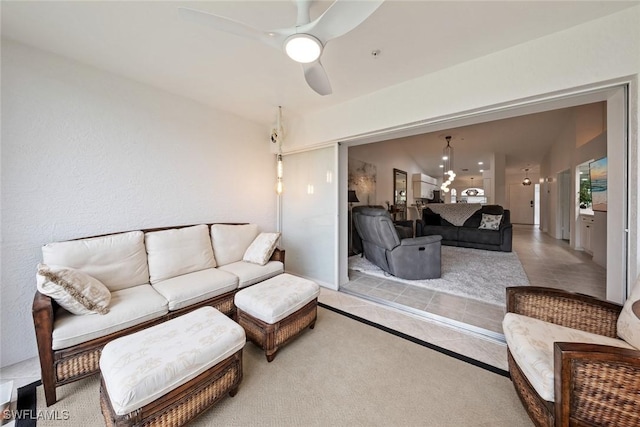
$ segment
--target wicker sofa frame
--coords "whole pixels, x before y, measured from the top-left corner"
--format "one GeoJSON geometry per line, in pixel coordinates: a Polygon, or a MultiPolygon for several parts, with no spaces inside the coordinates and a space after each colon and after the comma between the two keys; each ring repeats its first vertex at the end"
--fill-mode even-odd
{"type": "MultiPolygon", "coordinates": [[[[508,362],[511,378],[518,395],[535,426],[605,426],[628,427],[640,425],[640,412],[637,408],[640,391],[640,351],[608,346],[582,343],[567,343],[555,342],[554,347],[554,360],[555,402],[546,401],[539,396],[508,351],[508,362]]],[[[622,308],[620,305],[588,296],[555,289],[539,287],[507,287],[507,312],[516,313],[567,327],[610,337],[617,338],[617,320],[622,308]]]]}
{"type": "MultiPolygon", "coordinates": [[[[99,372],[99,360],[103,347],[112,340],[122,337],[166,321],[204,306],[212,306],[236,321],[237,315],[234,299],[237,289],[192,305],[169,312],[161,317],[118,331],[114,333],[59,350],[53,350],[53,328],[55,321],[55,316],[58,306],[55,300],[36,291],[32,307],[32,314],[35,330],[41,370],[41,378],[45,394],[47,407],[57,402],[56,387],[70,383],[95,374],[99,372]]],[[[284,263],[286,251],[276,248],[270,260],[284,263]]],[[[182,226],[142,229],[143,233],[149,232],[188,227],[193,225],[182,225],[182,226]]],[[[111,233],[102,235],[73,239],[80,240],[93,237],[101,237],[119,233],[111,233]]],[[[244,225],[241,223],[223,223],[229,225],[244,225]]],[[[214,224],[207,224],[209,227],[214,224]]]]}

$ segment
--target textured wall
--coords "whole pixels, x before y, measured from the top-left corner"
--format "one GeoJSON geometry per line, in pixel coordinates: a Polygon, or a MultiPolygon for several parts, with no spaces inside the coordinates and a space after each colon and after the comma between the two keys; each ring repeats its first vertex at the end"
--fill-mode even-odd
{"type": "Polygon", "coordinates": [[[2,167],[1,198],[2,203],[1,340],[1,367],[37,355],[30,310],[35,287],[35,266],[41,259],[40,247],[47,242],[111,232],[151,227],[216,221],[255,222],[263,229],[275,230],[275,167],[265,130],[261,126],[174,95],[10,41],[2,41],[2,167]]]}

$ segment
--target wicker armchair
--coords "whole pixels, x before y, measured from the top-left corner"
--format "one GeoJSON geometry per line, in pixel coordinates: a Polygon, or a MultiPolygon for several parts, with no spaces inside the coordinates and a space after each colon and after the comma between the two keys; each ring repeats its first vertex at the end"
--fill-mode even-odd
{"type": "MultiPolygon", "coordinates": [[[[617,304],[582,295],[555,289],[536,287],[507,287],[507,312],[570,328],[571,330],[549,326],[563,331],[566,337],[573,330],[582,331],[601,336],[602,341],[611,340],[616,346],[579,342],[554,342],[553,336],[542,336],[541,341],[548,340],[544,345],[553,345],[553,358],[551,362],[553,400],[546,400],[536,390],[527,374],[541,367],[519,366],[513,353],[524,351],[508,339],[513,335],[514,324],[505,319],[505,336],[507,336],[509,369],[514,387],[535,426],[610,426],[623,427],[640,426],[640,350],[618,338],[617,322],[623,307],[617,304]]],[[[633,293],[625,307],[625,311],[631,308],[633,293]]],[[[634,313],[638,314],[636,301],[634,313]]]]}

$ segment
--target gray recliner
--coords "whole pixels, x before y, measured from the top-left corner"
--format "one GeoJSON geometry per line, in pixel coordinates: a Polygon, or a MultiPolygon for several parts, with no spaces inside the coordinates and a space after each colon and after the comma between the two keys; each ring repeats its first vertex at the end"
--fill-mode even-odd
{"type": "Polygon", "coordinates": [[[390,274],[400,278],[412,280],[441,278],[441,236],[425,236],[414,238],[400,239],[390,215],[385,209],[371,208],[366,208],[355,213],[353,218],[356,228],[362,239],[364,257],[390,274]]]}

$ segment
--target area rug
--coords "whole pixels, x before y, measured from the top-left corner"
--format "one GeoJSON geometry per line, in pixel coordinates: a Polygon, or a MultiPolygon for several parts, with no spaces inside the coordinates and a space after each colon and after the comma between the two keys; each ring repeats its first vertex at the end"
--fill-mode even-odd
{"type": "MultiPolygon", "coordinates": [[[[517,396],[513,386],[507,377],[395,335],[325,308],[319,308],[315,329],[308,330],[280,350],[272,363],[267,363],[264,353],[251,343],[247,344],[243,353],[243,378],[236,397],[225,397],[193,422],[189,426],[455,426],[530,427],[531,423],[517,396]]],[[[42,387],[38,385],[35,415],[44,414],[37,422],[38,427],[54,426],[77,427],[105,425],[99,408],[98,377],[94,376],[58,388],[59,402],[45,409],[42,387]],[[56,414],[65,419],[49,420],[47,414],[56,414]]]]}
{"type": "Polygon", "coordinates": [[[349,269],[362,272],[370,275],[415,286],[479,300],[493,304],[505,306],[505,288],[511,286],[528,286],[529,282],[520,261],[515,252],[502,252],[447,246],[442,246],[441,256],[442,262],[442,275],[440,279],[420,280],[409,280],[398,278],[387,273],[363,257],[357,255],[349,258],[349,269]]]}

